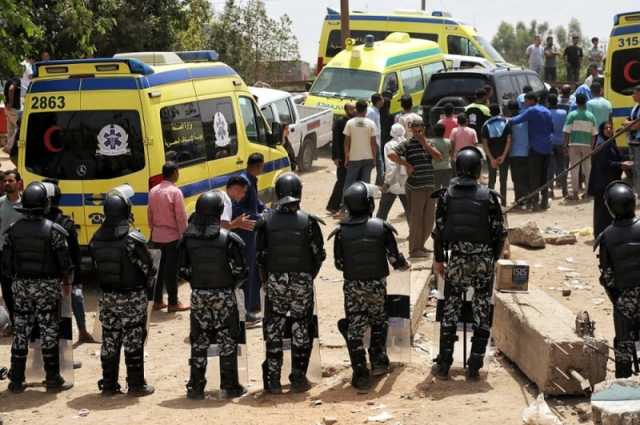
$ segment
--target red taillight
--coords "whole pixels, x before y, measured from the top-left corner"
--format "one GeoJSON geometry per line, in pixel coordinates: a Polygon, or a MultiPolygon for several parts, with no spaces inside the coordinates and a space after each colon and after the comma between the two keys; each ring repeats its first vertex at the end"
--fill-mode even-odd
{"type": "Polygon", "coordinates": [[[148,189],[150,190],[154,187],[159,184],[163,181],[163,176],[161,175],[157,175],[150,177],[148,181],[148,189]]]}
{"type": "Polygon", "coordinates": [[[324,66],[323,57],[318,57],[316,71],[316,75],[318,75],[324,66]]]}

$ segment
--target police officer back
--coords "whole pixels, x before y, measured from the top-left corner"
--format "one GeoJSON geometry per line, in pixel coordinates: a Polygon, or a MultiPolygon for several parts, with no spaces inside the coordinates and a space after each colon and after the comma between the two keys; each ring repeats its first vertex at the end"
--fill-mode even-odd
{"type": "Polygon", "coordinates": [[[124,347],[127,374],[128,394],[134,396],[145,396],[154,393],[154,388],[146,383],[144,376],[144,342],[147,335],[147,312],[149,287],[153,282],[156,274],[145,237],[131,226],[131,203],[124,194],[115,191],[108,194],[104,202],[105,221],[91,239],[89,248],[102,294],[99,301],[103,337],[101,351],[103,378],[97,383],[103,395],[108,396],[120,393],[118,381],[121,348],[124,347]]]}
{"type": "Polygon", "coordinates": [[[187,387],[187,397],[191,399],[203,399],[206,382],[207,354],[210,344],[219,345],[221,388],[224,399],[238,397],[247,392],[238,380],[238,361],[237,342],[240,330],[240,320],[235,290],[247,282],[248,270],[243,252],[244,244],[239,236],[221,227],[220,217],[224,208],[223,196],[218,192],[206,192],[197,199],[195,212],[190,220],[179,247],[178,263],[180,276],[189,281],[192,289],[191,300],[191,341],[190,377],[187,387]]]}
{"type": "Polygon", "coordinates": [[[326,256],[322,234],[319,225],[322,220],[301,210],[300,205],[302,186],[300,179],[294,173],[286,173],[278,178],[275,184],[277,206],[275,210],[267,214],[257,227],[257,259],[265,291],[265,315],[263,325],[264,338],[266,343],[266,361],[262,364],[264,387],[267,392],[277,394],[282,392],[280,379],[283,360],[283,341],[288,314],[291,319],[291,333],[292,337],[291,358],[292,369],[289,378],[293,392],[302,392],[311,388],[306,376],[312,349],[313,329],[314,292],[313,281],[317,275],[326,256]]]}
{"type": "Polygon", "coordinates": [[[366,391],[371,387],[371,374],[377,376],[385,374],[389,369],[389,361],[386,351],[386,342],[388,327],[388,317],[385,309],[386,295],[386,278],[389,274],[389,262],[396,269],[407,270],[410,266],[398,249],[394,234],[396,230],[388,223],[378,218],[371,218],[374,208],[373,194],[364,182],[356,182],[345,191],[344,200],[348,215],[330,237],[335,235],[334,250],[335,267],[344,273],[344,297],[346,320],[339,321],[339,329],[346,339],[353,372],[351,384],[359,390],[366,391]],[[363,338],[368,327],[371,328],[369,355],[372,371],[368,369],[365,349],[363,338]]]}
{"type": "Polygon", "coordinates": [[[465,295],[470,287],[474,290],[472,305],[474,321],[471,352],[467,365],[467,376],[472,379],[478,377],[490,335],[492,315],[490,303],[495,262],[501,254],[506,232],[498,193],[478,184],[481,171],[482,154],[476,147],[466,147],[459,152],[456,158],[457,177],[452,180],[449,188],[435,192],[432,196],[438,199],[436,210],[436,225],[433,236],[434,240],[435,270],[445,278],[444,309],[440,332],[440,348],[437,360],[432,370],[435,376],[446,380],[453,358],[453,351],[456,338],[457,323],[460,319],[465,295]],[[450,249],[450,256],[447,262],[446,253],[450,249]]]}
{"type": "Polygon", "coordinates": [[[632,374],[632,363],[637,361],[635,343],[640,324],[640,220],[635,216],[636,196],[630,186],[620,181],[615,181],[608,186],[605,192],[605,203],[613,219],[613,223],[606,228],[597,239],[596,244],[599,248],[599,265],[601,273],[600,282],[604,287],[614,307],[613,316],[615,332],[614,344],[615,354],[615,378],[629,378],[632,374]]]}
{"type": "Polygon", "coordinates": [[[44,218],[49,206],[47,186],[40,182],[33,182],[27,186],[22,197],[22,208],[19,209],[25,216],[12,225],[8,231],[3,252],[3,260],[2,269],[6,276],[13,279],[12,289],[14,293],[16,310],[14,328],[15,333],[11,353],[11,364],[9,390],[15,393],[24,392],[25,370],[27,358],[29,338],[36,321],[40,330],[42,354],[46,376],[45,384],[48,391],[56,391],[69,389],[74,385],[66,382],[60,374],[59,335],[60,304],[62,296],[62,285],[69,292],[69,277],[72,272],[72,265],[66,240],[67,234],[62,227],[44,218]]]}

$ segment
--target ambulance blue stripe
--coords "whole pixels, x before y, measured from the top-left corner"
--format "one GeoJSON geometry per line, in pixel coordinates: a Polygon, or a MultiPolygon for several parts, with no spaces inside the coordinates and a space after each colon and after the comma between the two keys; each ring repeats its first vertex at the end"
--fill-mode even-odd
{"type": "MultiPolygon", "coordinates": [[[[180,188],[185,198],[187,198],[198,195],[211,189],[215,189],[224,187],[230,177],[241,174],[241,170],[235,172],[210,178],[180,186],[180,188]]],[[[88,194],[66,193],[61,196],[60,202],[60,206],[65,207],[96,206],[102,205],[101,199],[94,199],[93,194],[88,194]]],[[[272,172],[289,166],[289,161],[286,157],[264,163],[264,173],[272,172]]],[[[148,193],[144,192],[134,193],[131,201],[134,206],[144,206],[148,204],[148,193]]],[[[105,194],[99,194],[100,198],[105,194]]]]}
{"type": "Polygon", "coordinates": [[[409,53],[391,57],[386,60],[386,66],[390,66],[400,64],[400,63],[415,60],[429,56],[440,54],[442,53],[441,49],[437,48],[430,48],[432,49],[427,49],[409,53]]]}
{"type": "Polygon", "coordinates": [[[640,25],[632,25],[630,26],[625,26],[614,28],[611,33],[611,36],[618,36],[636,33],[640,33],[640,25]]]}
{"type": "Polygon", "coordinates": [[[82,79],[81,87],[80,90],[135,90],[139,88],[135,78],[112,77],[107,77],[105,78],[88,78],[82,79]]]}
{"type": "Polygon", "coordinates": [[[62,91],[78,91],[80,87],[81,80],[77,79],[65,79],[63,80],[45,80],[32,82],[30,86],[29,93],[55,92],[62,91]]]}
{"type": "MultiPolygon", "coordinates": [[[[417,17],[408,17],[376,15],[350,15],[350,21],[372,21],[395,22],[402,22],[425,23],[447,25],[459,25],[458,22],[448,19],[429,18],[417,17]]],[[[334,15],[330,14],[325,16],[325,20],[330,21],[340,21],[340,15],[334,15]]]]}
{"type": "Polygon", "coordinates": [[[613,108],[613,117],[629,117],[631,114],[632,108],[613,108]]]}

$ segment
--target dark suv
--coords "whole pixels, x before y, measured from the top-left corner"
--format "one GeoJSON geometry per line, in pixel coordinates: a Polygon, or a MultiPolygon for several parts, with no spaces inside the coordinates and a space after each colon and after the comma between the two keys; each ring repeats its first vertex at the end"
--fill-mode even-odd
{"type": "Polygon", "coordinates": [[[487,85],[493,87],[493,93],[490,102],[500,104],[504,112],[509,101],[516,100],[525,86],[532,86],[533,92],[545,98],[547,94],[547,89],[544,83],[536,73],[530,70],[518,68],[497,68],[493,69],[475,69],[444,71],[432,75],[429,83],[423,94],[421,103],[423,110],[423,116],[433,126],[442,116],[445,104],[452,103],[456,113],[464,112],[465,107],[474,100],[475,91],[487,85]]]}

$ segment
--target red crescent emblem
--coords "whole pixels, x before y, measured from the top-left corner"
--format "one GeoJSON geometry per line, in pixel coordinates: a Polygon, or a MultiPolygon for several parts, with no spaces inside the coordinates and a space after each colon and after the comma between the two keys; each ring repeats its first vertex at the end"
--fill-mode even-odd
{"type": "Polygon", "coordinates": [[[623,74],[626,81],[630,83],[635,84],[640,82],[640,79],[636,78],[635,80],[631,75],[631,71],[634,65],[640,65],[640,61],[636,60],[633,60],[629,62],[624,66],[624,72],[623,74]]]}
{"type": "Polygon", "coordinates": [[[54,133],[62,130],[62,128],[58,126],[50,126],[46,131],[44,135],[44,143],[45,147],[49,152],[54,153],[61,152],[63,149],[63,147],[56,148],[52,143],[51,138],[54,133]]]}

